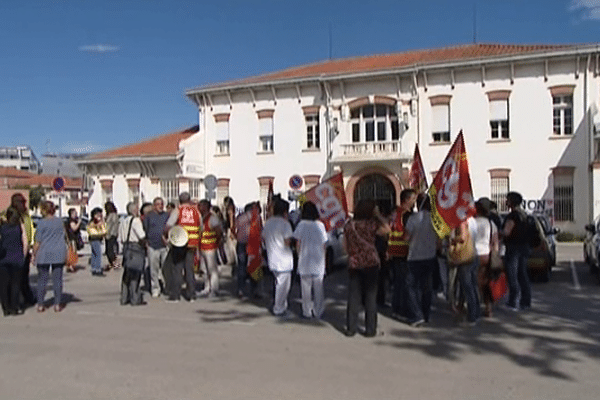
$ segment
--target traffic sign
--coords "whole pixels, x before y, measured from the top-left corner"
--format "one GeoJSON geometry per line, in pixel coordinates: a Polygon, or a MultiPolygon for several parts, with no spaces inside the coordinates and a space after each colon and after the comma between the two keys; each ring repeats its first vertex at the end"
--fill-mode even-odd
{"type": "Polygon", "coordinates": [[[209,174],[204,177],[204,184],[206,188],[206,189],[210,191],[215,189],[217,186],[217,179],[215,175],[209,174]]]}
{"type": "Polygon", "coordinates": [[[299,175],[292,175],[289,180],[289,185],[292,190],[298,190],[302,187],[303,183],[303,178],[299,175]]]}
{"type": "Polygon", "coordinates": [[[59,192],[63,190],[65,186],[65,182],[64,178],[60,177],[55,177],[52,182],[52,187],[54,190],[59,192]]]}

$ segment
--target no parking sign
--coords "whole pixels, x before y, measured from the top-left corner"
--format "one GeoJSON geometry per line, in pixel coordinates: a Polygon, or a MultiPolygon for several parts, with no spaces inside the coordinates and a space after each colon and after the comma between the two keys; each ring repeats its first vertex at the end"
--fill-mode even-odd
{"type": "Polygon", "coordinates": [[[52,183],[52,187],[55,191],[60,192],[64,189],[65,185],[65,181],[64,178],[60,177],[57,177],[53,179],[52,183]]]}
{"type": "Polygon", "coordinates": [[[303,185],[303,178],[299,175],[292,175],[289,180],[289,187],[293,190],[299,190],[303,185]]]}

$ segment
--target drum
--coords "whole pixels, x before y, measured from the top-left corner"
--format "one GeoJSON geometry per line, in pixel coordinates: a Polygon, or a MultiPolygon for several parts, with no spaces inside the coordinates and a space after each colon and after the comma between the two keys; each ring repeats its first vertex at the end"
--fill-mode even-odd
{"type": "Polygon", "coordinates": [[[168,240],[170,244],[176,247],[183,247],[187,245],[188,239],[188,235],[186,230],[182,226],[176,225],[171,228],[168,232],[168,240]]]}

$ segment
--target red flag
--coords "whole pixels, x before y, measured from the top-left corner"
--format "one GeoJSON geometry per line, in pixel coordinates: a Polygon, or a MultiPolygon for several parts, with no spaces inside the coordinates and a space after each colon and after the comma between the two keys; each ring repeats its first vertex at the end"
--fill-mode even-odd
{"type": "Polygon", "coordinates": [[[273,215],[273,208],[272,210],[273,204],[273,198],[274,194],[273,187],[273,181],[269,179],[268,188],[267,199],[266,214],[266,218],[268,218],[273,215]]]}
{"type": "Polygon", "coordinates": [[[436,175],[428,192],[431,203],[431,216],[433,225],[439,237],[445,237],[456,227],[470,216],[475,214],[467,156],[462,131],[461,131],[451,148],[442,166],[436,175]]]}
{"type": "Polygon", "coordinates": [[[428,186],[426,176],[419,150],[418,144],[416,144],[414,153],[413,160],[409,173],[408,182],[408,187],[415,189],[419,193],[425,192],[428,186]]]}
{"type": "Polygon", "coordinates": [[[321,183],[303,194],[299,199],[300,202],[311,201],[317,206],[320,218],[329,232],[332,229],[342,227],[346,220],[348,215],[348,211],[343,181],[343,177],[342,172],[321,183]]]}
{"type": "Polygon", "coordinates": [[[247,272],[255,281],[259,281],[263,277],[262,262],[262,258],[260,249],[261,245],[261,225],[260,216],[257,208],[252,209],[252,219],[250,225],[247,246],[247,255],[248,257],[247,272]]]}

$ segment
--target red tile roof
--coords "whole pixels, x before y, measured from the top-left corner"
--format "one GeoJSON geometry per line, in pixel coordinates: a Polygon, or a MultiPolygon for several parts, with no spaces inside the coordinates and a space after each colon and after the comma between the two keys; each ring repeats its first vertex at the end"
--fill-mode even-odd
{"type": "Polygon", "coordinates": [[[188,138],[199,131],[199,127],[195,126],[184,130],[164,134],[156,136],[144,141],[127,145],[102,152],[93,154],[86,158],[86,160],[102,159],[126,157],[139,156],[176,156],[179,150],[178,146],[180,141],[188,138]]]}
{"type": "Polygon", "coordinates": [[[26,178],[32,175],[31,173],[25,170],[19,170],[14,167],[0,167],[0,177],[21,178],[26,178]]]}
{"type": "MultiPolygon", "coordinates": [[[[34,174],[30,172],[8,167],[0,167],[0,187],[7,188],[13,188],[19,186],[24,186],[35,187],[40,186],[47,188],[51,188],[53,179],[57,176],[46,174],[42,175],[34,174]]],[[[65,189],[79,189],[82,185],[82,178],[74,178],[64,177],[65,183],[65,189]]]]}
{"type": "Polygon", "coordinates": [[[460,60],[464,61],[504,56],[540,53],[564,49],[576,48],[576,45],[525,45],[503,44],[472,44],[452,47],[435,49],[417,50],[399,53],[366,56],[324,61],[290,68],[268,74],[191,89],[188,93],[197,91],[222,88],[232,86],[240,86],[284,80],[328,76],[334,76],[342,74],[382,71],[417,66],[431,65],[460,60]]]}

